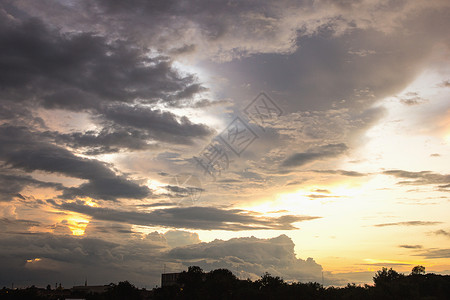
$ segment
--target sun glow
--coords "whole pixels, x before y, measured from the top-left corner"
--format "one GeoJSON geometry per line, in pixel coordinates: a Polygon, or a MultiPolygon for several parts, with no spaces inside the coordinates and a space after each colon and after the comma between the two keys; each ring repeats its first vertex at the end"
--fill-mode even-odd
{"type": "Polygon", "coordinates": [[[84,235],[85,231],[86,228],[89,223],[89,220],[87,220],[81,217],[72,217],[68,219],[67,220],[67,225],[68,227],[71,231],[73,235],[78,236],[84,235]]]}
{"type": "Polygon", "coordinates": [[[147,184],[148,188],[149,188],[154,192],[162,194],[167,192],[164,187],[168,184],[164,184],[154,179],[150,180],[151,179],[147,180],[147,184]]]}

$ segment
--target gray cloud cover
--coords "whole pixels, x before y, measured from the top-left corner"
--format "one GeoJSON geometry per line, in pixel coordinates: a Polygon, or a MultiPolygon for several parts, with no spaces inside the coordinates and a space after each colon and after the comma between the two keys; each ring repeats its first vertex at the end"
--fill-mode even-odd
{"type": "Polygon", "coordinates": [[[297,229],[291,223],[317,219],[321,217],[313,216],[305,216],[285,215],[278,217],[273,217],[259,216],[258,214],[239,209],[223,209],[211,207],[180,207],[161,209],[157,209],[147,212],[119,210],[99,207],[95,207],[74,203],[64,203],[55,206],[63,210],[71,211],[81,213],[92,217],[97,220],[121,222],[128,224],[182,228],[210,230],[229,230],[233,231],[246,230],[261,230],[265,229],[282,230],[290,230],[297,229]]]}

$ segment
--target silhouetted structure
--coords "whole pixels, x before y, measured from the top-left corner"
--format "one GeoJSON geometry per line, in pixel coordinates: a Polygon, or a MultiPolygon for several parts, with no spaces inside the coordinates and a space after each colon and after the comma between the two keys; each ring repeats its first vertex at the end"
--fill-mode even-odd
{"type": "Polygon", "coordinates": [[[181,273],[164,273],[162,274],[161,275],[161,287],[164,287],[178,285],[178,280],[181,273]]]}
{"type": "Polygon", "coordinates": [[[100,294],[106,292],[110,286],[111,285],[102,285],[90,286],[84,285],[82,286],[74,286],[72,289],[73,292],[78,293],[83,293],[87,294],[92,293],[98,293],[100,294]]]}

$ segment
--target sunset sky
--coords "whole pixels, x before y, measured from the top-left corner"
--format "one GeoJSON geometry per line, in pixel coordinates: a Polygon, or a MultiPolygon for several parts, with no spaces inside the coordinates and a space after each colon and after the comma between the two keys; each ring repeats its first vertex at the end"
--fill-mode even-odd
{"type": "Polygon", "coordinates": [[[450,1],[327,0],[307,1],[169,0],[0,0],[0,286],[61,285],[102,284],[127,280],[140,287],[152,288],[160,284],[161,272],[180,272],[195,264],[206,271],[225,267],[241,278],[258,279],[265,271],[289,281],[315,281],[329,285],[371,283],[375,272],[385,266],[408,274],[415,265],[425,265],[427,272],[450,274],[450,1]]]}

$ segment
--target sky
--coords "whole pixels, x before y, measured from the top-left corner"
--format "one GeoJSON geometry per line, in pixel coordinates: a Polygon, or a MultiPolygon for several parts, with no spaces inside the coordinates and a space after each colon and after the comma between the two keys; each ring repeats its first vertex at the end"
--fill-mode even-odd
{"type": "Polygon", "coordinates": [[[427,273],[450,274],[450,41],[450,5],[449,1],[327,0],[306,1],[116,0],[0,0],[0,264],[0,286],[61,285],[104,284],[127,280],[140,287],[152,288],[160,284],[161,272],[180,272],[195,264],[206,271],[225,267],[241,278],[257,279],[266,272],[289,281],[315,281],[328,285],[372,283],[373,274],[384,266],[408,274],[415,265],[425,265],[427,273]]]}

